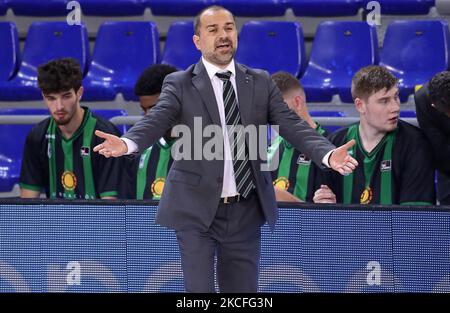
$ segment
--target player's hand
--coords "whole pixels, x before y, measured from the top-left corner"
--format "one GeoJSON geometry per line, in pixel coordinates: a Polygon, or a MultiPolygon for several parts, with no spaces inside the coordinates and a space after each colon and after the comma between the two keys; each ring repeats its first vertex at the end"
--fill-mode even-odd
{"type": "Polygon", "coordinates": [[[335,149],[332,153],[329,160],[329,164],[331,168],[338,172],[342,175],[347,175],[353,172],[358,165],[358,163],[347,151],[356,144],[356,141],[353,139],[345,144],[335,149]]]}
{"type": "Polygon", "coordinates": [[[128,149],[124,141],[118,137],[114,135],[110,134],[97,130],[96,129],[95,134],[99,137],[105,139],[104,142],[94,147],[93,151],[99,153],[107,158],[112,157],[119,157],[127,153],[128,149]]]}
{"type": "Polygon", "coordinates": [[[320,189],[316,190],[314,194],[313,201],[315,203],[336,203],[336,196],[330,188],[326,185],[321,185],[320,189]]]}

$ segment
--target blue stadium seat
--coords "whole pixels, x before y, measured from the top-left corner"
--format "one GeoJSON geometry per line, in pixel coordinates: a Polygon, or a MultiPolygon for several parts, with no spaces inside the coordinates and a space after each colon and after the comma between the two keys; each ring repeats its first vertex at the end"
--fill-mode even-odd
{"type": "Polygon", "coordinates": [[[70,12],[66,7],[71,0],[45,0],[41,1],[31,0],[7,0],[9,7],[11,7],[15,15],[28,16],[65,16],[70,12]]]}
{"type": "MultiPolygon", "coordinates": [[[[14,185],[18,183],[20,175],[20,170],[24,144],[27,135],[33,126],[34,125],[6,124],[0,124],[0,192],[8,192],[12,190],[14,185]]],[[[32,109],[12,108],[10,109],[0,108],[0,115],[48,115],[48,109],[32,109]]]]}
{"type": "Polygon", "coordinates": [[[254,68],[261,68],[266,70],[271,74],[278,71],[286,71],[297,77],[301,75],[306,64],[303,31],[301,25],[296,22],[272,21],[252,21],[244,24],[241,30],[236,57],[237,61],[254,68]]]}
{"type": "Polygon", "coordinates": [[[70,26],[65,22],[35,22],[30,26],[26,40],[21,64],[17,75],[11,80],[7,82],[0,82],[0,100],[11,101],[40,100],[42,96],[37,84],[37,67],[53,59],[64,57],[71,57],[78,60],[83,71],[86,72],[89,58],[89,46],[87,32],[84,25],[78,26],[76,25],[70,26]]]}
{"type": "Polygon", "coordinates": [[[0,15],[5,15],[7,11],[7,7],[6,2],[5,0],[0,0],[0,15]]]}
{"type": "Polygon", "coordinates": [[[342,102],[353,102],[351,95],[351,80],[354,74],[362,67],[372,64],[377,64],[378,60],[378,51],[377,38],[375,28],[364,22],[323,22],[318,27],[312,49],[309,64],[301,81],[305,89],[306,95],[309,102],[327,102],[331,101],[333,94],[339,94],[342,102]]]}
{"type": "Polygon", "coordinates": [[[146,5],[147,0],[113,0],[115,1],[107,0],[78,0],[81,6],[82,11],[84,15],[91,16],[128,16],[143,15],[146,5]]]}
{"type": "MultiPolygon", "coordinates": [[[[431,7],[435,6],[435,0],[377,0],[380,4],[381,14],[394,15],[413,15],[428,14],[431,7]]],[[[366,4],[373,0],[364,0],[364,7],[366,7],[366,4]]]]}
{"type": "Polygon", "coordinates": [[[165,44],[164,51],[161,64],[169,64],[183,70],[192,64],[198,62],[201,56],[200,51],[195,46],[192,39],[194,32],[193,21],[178,21],[171,24],[167,33],[167,38],[165,44]]]}
{"type": "Polygon", "coordinates": [[[0,81],[6,81],[14,76],[18,68],[20,60],[20,47],[19,45],[17,29],[15,24],[11,22],[0,22],[0,42],[2,42],[2,47],[0,50],[0,81]]]}
{"type": "Polygon", "coordinates": [[[167,16],[195,16],[204,8],[214,4],[214,0],[148,0],[148,4],[151,9],[152,15],[167,16]]]}
{"type": "Polygon", "coordinates": [[[260,17],[265,16],[281,16],[285,15],[286,7],[283,0],[215,0],[213,4],[222,6],[229,10],[236,16],[260,17]]]}
{"type": "Polygon", "coordinates": [[[296,16],[313,16],[317,17],[324,16],[326,17],[331,16],[351,16],[356,15],[363,4],[363,0],[285,0],[286,5],[291,8],[296,16]]]}
{"type": "MultiPolygon", "coordinates": [[[[120,109],[91,109],[94,113],[108,120],[114,117],[121,116],[128,116],[127,111],[120,109]]],[[[129,127],[126,125],[117,125],[118,128],[122,133],[123,134],[127,131],[129,127]]]]}
{"type": "Polygon", "coordinates": [[[117,93],[122,93],[126,100],[138,100],[134,95],[134,84],[141,73],[146,67],[159,62],[159,37],[157,28],[155,23],[151,22],[106,22],[101,25],[97,35],[92,60],[88,74],[83,83],[85,90],[83,99],[90,101],[107,101],[114,100],[117,93]]]}
{"type": "Polygon", "coordinates": [[[380,56],[380,64],[389,68],[399,79],[400,97],[402,102],[406,101],[408,96],[414,92],[414,86],[427,82],[435,73],[448,69],[449,65],[449,31],[447,22],[443,21],[416,21],[406,20],[404,21],[395,21],[388,26],[380,56]]]}
{"type": "MultiPolygon", "coordinates": [[[[346,117],[346,115],[344,112],[338,111],[315,111],[313,110],[309,112],[314,121],[315,116],[316,117],[346,117]]],[[[329,125],[326,126],[322,125],[322,127],[328,131],[330,133],[332,133],[336,131],[341,128],[343,126],[329,125]]]]}
{"type": "Polygon", "coordinates": [[[403,118],[416,118],[416,112],[414,111],[400,111],[400,117],[403,118]]]}

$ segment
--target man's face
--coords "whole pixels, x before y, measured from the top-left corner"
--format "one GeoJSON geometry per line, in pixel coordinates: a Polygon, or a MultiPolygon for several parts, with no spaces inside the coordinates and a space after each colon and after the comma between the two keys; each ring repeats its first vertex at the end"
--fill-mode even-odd
{"type": "Polygon", "coordinates": [[[230,63],[236,52],[237,46],[237,32],[235,23],[232,15],[227,10],[207,10],[200,16],[200,25],[199,34],[193,36],[193,40],[198,50],[200,50],[204,58],[211,63],[220,67],[225,67],[230,63]]]}
{"type": "Polygon", "coordinates": [[[385,88],[375,93],[368,97],[367,101],[357,98],[356,105],[358,111],[359,111],[362,123],[374,130],[380,133],[385,133],[390,132],[396,129],[398,123],[400,110],[400,104],[398,88],[394,87],[387,91],[385,88]]]}
{"type": "Polygon", "coordinates": [[[147,114],[151,108],[155,106],[160,94],[161,93],[156,93],[158,94],[151,95],[139,96],[139,100],[141,109],[143,110],[144,114],[147,114]]]}
{"type": "Polygon", "coordinates": [[[83,87],[79,87],[81,88],[76,92],[73,88],[71,90],[60,92],[45,94],[43,94],[44,100],[48,108],[51,115],[54,119],[57,125],[65,125],[69,123],[75,114],[76,111],[79,106],[80,99],[83,91],[83,87]]]}

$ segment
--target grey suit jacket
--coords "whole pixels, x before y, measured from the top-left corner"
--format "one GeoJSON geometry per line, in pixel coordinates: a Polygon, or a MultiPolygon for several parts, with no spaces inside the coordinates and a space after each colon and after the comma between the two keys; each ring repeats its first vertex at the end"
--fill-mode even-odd
{"type": "MultiPolygon", "coordinates": [[[[134,141],[141,152],[162,137],[167,130],[178,124],[184,124],[194,131],[194,117],[202,117],[202,126],[213,125],[221,125],[213,88],[202,61],[191,66],[185,71],[172,73],[166,77],[157,105],[124,136],[134,141]]],[[[224,160],[198,160],[192,159],[174,161],[168,174],[156,217],[156,223],[178,230],[195,229],[207,230],[212,223],[216,213],[221,195],[223,180],[224,160]]],[[[281,94],[267,72],[248,68],[236,62],[236,83],[241,119],[244,126],[251,125],[279,125],[280,135],[311,158],[318,165],[323,167],[322,160],[326,153],[335,147],[292,112],[284,102],[281,94]]],[[[261,159],[259,155],[251,164],[258,196],[267,222],[273,228],[277,218],[277,207],[270,172],[260,171],[261,159]]],[[[203,144],[211,138],[202,138],[203,144]]]]}

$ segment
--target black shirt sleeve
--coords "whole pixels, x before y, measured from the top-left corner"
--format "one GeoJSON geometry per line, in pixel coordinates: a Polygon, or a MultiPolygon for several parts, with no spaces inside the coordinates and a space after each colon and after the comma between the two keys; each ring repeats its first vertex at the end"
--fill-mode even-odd
{"type": "Polygon", "coordinates": [[[48,170],[44,168],[42,156],[42,149],[46,150],[47,145],[45,141],[45,134],[40,134],[40,129],[43,128],[41,123],[33,128],[28,135],[25,143],[21,167],[21,171],[19,183],[22,188],[37,191],[42,191],[48,184],[47,180],[48,174],[48,170]]]}

